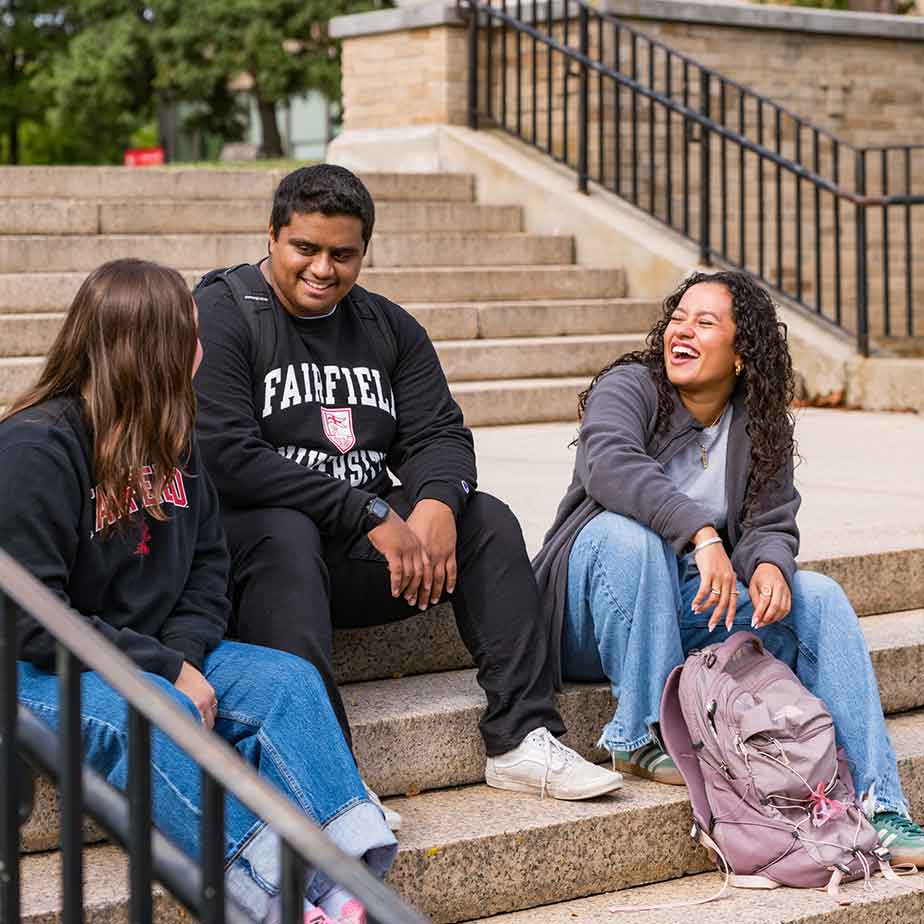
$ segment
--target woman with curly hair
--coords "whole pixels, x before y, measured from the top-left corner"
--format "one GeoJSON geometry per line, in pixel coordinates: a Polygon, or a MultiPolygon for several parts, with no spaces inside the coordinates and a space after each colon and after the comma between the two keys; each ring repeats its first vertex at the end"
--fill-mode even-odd
{"type": "Polygon", "coordinates": [[[791,666],[807,688],[827,703],[849,760],[856,788],[883,839],[899,863],[924,861],[924,830],[910,822],[881,708],[876,679],[856,616],[840,586],[826,576],[796,569],[799,535],[795,518],[801,500],[793,481],[793,372],[784,329],[767,292],[744,272],[690,275],[665,301],[662,316],[647,337],[647,349],[624,355],[599,373],[580,398],[581,421],[573,479],[533,565],[552,623],[552,639],[560,656],[561,680],[609,681],[619,705],[597,743],[611,753],[615,768],[661,782],[682,784],[679,771],[659,744],[656,725],[665,678],[688,653],[743,629],[754,630],[768,650],[791,666]]]}

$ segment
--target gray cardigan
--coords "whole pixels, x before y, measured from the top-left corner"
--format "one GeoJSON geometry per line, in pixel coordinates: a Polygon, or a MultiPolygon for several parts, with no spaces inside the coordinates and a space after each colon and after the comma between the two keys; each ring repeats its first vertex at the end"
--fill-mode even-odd
{"type": "MultiPolygon", "coordinates": [[[[699,529],[711,522],[703,507],[678,490],[663,468],[665,463],[679,451],[697,440],[703,428],[677,398],[668,429],[656,433],[657,389],[648,369],[639,363],[616,367],[595,385],[588,400],[580,430],[573,479],[557,511],[556,517],[533,563],[545,612],[549,614],[550,652],[555,666],[556,686],[562,685],[560,648],[570,551],[577,535],[594,516],[605,510],[628,516],[663,536],[679,554],[699,529]]],[[[796,570],[799,536],[795,518],[801,501],[794,485],[791,460],[780,480],[763,493],[749,523],[743,523],[743,507],[749,477],[751,448],[742,388],[733,394],[734,412],[729,439],[726,474],[728,519],[723,538],[738,578],[748,584],[758,564],[765,562],[777,564],[791,585],[796,570]]]]}

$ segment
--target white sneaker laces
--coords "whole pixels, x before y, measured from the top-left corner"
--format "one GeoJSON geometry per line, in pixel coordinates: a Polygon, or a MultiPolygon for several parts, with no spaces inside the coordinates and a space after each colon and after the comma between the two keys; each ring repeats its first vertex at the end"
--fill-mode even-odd
{"type": "Polygon", "coordinates": [[[539,798],[544,799],[549,775],[552,770],[561,770],[581,757],[572,749],[563,744],[544,727],[531,732],[527,737],[544,749],[544,769],[539,798]]]}

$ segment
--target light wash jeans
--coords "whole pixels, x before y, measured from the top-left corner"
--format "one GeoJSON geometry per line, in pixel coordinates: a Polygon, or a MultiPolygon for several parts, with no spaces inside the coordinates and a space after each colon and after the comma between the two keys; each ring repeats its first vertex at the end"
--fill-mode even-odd
{"type": "MultiPolygon", "coordinates": [[[[566,606],[562,644],[563,672],[566,679],[585,682],[609,679],[618,706],[611,721],[604,728],[598,745],[609,750],[633,750],[652,740],[651,726],[658,721],[661,697],[668,674],[693,650],[725,640],[730,633],[722,625],[709,633],[709,613],[694,614],[690,606],[699,589],[699,574],[689,573],[668,542],[634,520],[605,511],[588,523],[577,537],[570,553],[566,606]]],[[[858,796],[873,794],[874,811],[890,810],[908,815],[893,748],[887,733],[875,676],[858,619],[839,584],[818,573],[798,571],[792,589],[792,608],[788,617],[763,629],[751,630],[752,607],[746,586],[738,581],[738,605],[732,631],[755,631],[768,651],[790,666],[807,689],[824,701],[833,716],[838,742],[846,751],[858,796]]]]}
{"type": "MultiPolygon", "coordinates": [[[[268,781],[283,792],[348,855],[364,859],[375,875],[384,876],[396,855],[396,842],[380,811],[369,802],[317,671],[304,660],[276,650],[224,641],[206,657],[203,674],[217,693],[219,705],[215,731],[268,781]]],[[[278,838],[250,810],[229,794],[225,804],[225,846],[227,891],[256,917],[262,919],[281,884],[278,838]]],[[[151,731],[153,818],[157,827],[192,858],[200,857],[200,771],[197,764],[156,728],[151,731]]],[[[96,674],[88,671],[81,676],[83,741],[87,762],[113,786],[125,790],[128,770],[127,711],[123,699],[96,674]]],[[[19,700],[55,729],[59,719],[57,677],[18,661],[19,700]]],[[[199,721],[199,714],[191,700],[158,674],[145,676],[199,721]]],[[[309,870],[307,897],[311,901],[331,886],[322,873],[309,870]]]]}

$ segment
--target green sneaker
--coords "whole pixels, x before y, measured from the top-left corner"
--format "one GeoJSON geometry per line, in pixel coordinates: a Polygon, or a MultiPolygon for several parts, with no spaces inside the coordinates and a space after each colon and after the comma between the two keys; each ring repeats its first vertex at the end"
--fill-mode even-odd
{"type": "Polygon", "coordinates": [[[871,821],[876,830],[881,844],[891,852],[893,864],[914,864],[919,867],[924,865],[924,829],[896,812],[879,812],[874,815],[871,821]]]}
{"type": "Polygon", "coordinates": [[[684,781],[672,758],[654,741],[632,751],[611,751],[614,770],[662,783],[673,785],[684,785],[684,781]]]}

